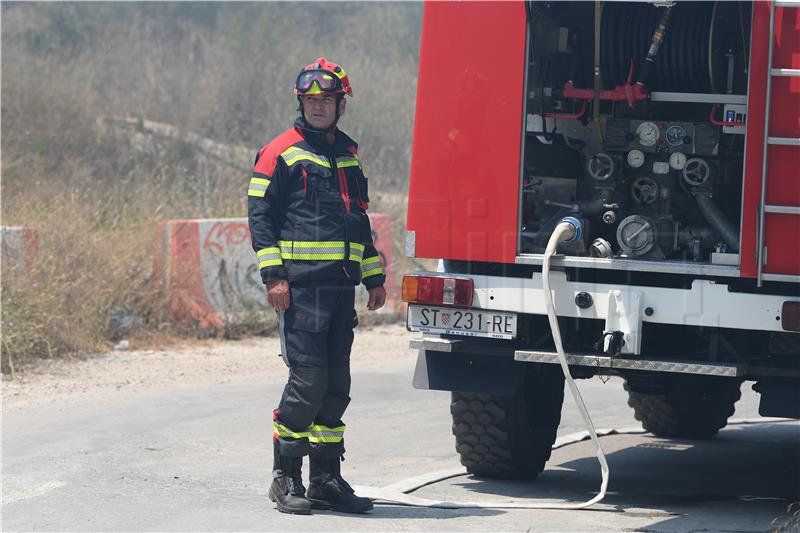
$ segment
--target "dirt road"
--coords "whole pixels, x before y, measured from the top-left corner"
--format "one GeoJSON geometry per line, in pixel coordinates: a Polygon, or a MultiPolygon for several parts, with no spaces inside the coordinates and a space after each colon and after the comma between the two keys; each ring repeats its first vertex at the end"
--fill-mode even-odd
{"type": "MultiPolygon", "coordinates": [[[[367,517],[320,512],[308,517],[281,515],[265,497],[271,474],[271,411],[285,383],[286,368],[277,356],[277,338],[260,338],[235,342],[203,342],[167,351],[113,352],[82,361],[48,363],[3,385],[2,530],[7,531],[272,531],[302,530],[397,531],[677,531],[700,530],[763,531],[783,520],[800,484],[800,425],[792,423],[729,427],[709,442],[669,441],[646,435],[603,438],[611,470],[610,493],[600,507],[587,511],[536,511],[489,509],[434,509],[380,505],[367,517]]],[[[410,384],[416,355],[406,347],[410,336],[400,324],[359,329],[353,354],[353,400],[347,412],[347,458],[342,470],[352,484],[380,487],[423,474],[459,468],[452,439],[448,392],[414,390],[410,384]]],[[[417,495],[437,499],[479,501],[587,501],[599,487],[599,468],[589,443],[557,449],[543,474],[535,482],[509,482],[461,476],[420,489],[417,495]]],[[[604,383],[597,379],[578,382],[597,427],[626,427],[635,424],[619,378],[604,383]]],[[[580,417],[569,399],[564,404],[560,436],[583,429],[580,417]]],[[[754,417],[759,397],[745,384],[735,417],[754,417]]]]}
{"type": "MultiPolygon", "coordinates": [[[[113,394],[119,392],[233,382],[244,378],[260,377],[267,379],[285,375],[286,368],[279,354],[279,342],[276,336],[224,342],[218,340],[196,341],[172,349],[116,351],[73,359],[43,360],[33,367],[15,375],[13,379],[4,378],[2,397],[5,410],[12,410],[97,393],[113,394]]],[[[352,354],[353,369],[369,369],[414,358],[416,354],[408,349],[409,334],[401,324],[386,324],[378,326],[358,328],[352,354]]]]}

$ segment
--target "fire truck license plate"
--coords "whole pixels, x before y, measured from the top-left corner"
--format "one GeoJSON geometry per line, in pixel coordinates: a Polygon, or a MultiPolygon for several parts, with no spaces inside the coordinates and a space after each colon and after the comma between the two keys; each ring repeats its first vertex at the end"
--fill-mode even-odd
{"type": "Polygon", "coordinates": [[[409,305],[407,319],[408,330],[435,333],[510,339],[515,338],[517,331],[517,317],[515,313],[481,310],[483,309],[464,309],[440,307],[413,305],[409,305]]]}

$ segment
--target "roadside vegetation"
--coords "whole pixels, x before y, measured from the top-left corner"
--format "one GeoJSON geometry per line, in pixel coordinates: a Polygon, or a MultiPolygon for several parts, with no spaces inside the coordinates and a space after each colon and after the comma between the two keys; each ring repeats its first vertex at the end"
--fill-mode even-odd
{"type": "MultiPolygon", "coordinates": [[[[2,364],[4,373],[36,358],[108,349],[123,336],[144,342],[202,333],[192,324],[173,324],[166,313],[165,298],[153,271],[158,223],[175,218],[246,217],[245,189],[253,156],[260,146],[291,125],[297,109],[290,87],[299,68],[322,54],[346,66],[356,93],[341,127],[361,142],[361,153],[374,192],[371,208],[395,217],[397,270],[408,269],[401,245],[411,147],[421,11],[418,3],[4,3],[2,9],[2,225],[36,228],[40,241],[26,268],[4,263],[2,274],[2,364]],[[197,137],[232,148],[227,157],[201,149],[197,137]],[[144,126],[151,120],[166,125],[178,135],[158,135],[144,126]]],[[[269,330],[271,313],[212,333],[231,337],[269,330]]]]}

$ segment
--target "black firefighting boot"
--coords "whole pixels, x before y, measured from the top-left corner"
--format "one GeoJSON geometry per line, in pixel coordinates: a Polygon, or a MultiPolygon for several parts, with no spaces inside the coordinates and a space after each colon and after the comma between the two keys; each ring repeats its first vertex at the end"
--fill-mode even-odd
{"type": "Polygon", "coordinates": [[[356,496],[349,484],[341,477],[340,464],[344,457],[326,458],[316,458],[312,456],[310,460],[310,481],[308,491],[308,499],[311,503],[313,509],[326,509],[347,513],[364,513],[373,510],[373,504],[368,498],[356,496]]]}
{"type": "Polygon", "coordinates": [[[311,514],[311,503],[306,498],[301,476],[302,457],[291,457],[280,455],[277,441],[274,447],[274,457],[273,480],[268,493],[269,499],[276,503],[277,508],[280,512],[294,514],[311,514]]]}

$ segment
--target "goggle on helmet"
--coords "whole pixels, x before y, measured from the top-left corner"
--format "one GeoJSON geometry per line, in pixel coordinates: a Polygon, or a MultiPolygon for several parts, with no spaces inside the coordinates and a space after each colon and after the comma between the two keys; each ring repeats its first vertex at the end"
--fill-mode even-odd
{"type": "Polygon", "coordinates": [[[297,78],[294,89],[294,95],[339,94],[346,94],[352,97],[353,93],[346,73],[342,67],[321,57],[311,64],[306,66],[300,73],[297,78]]]}

